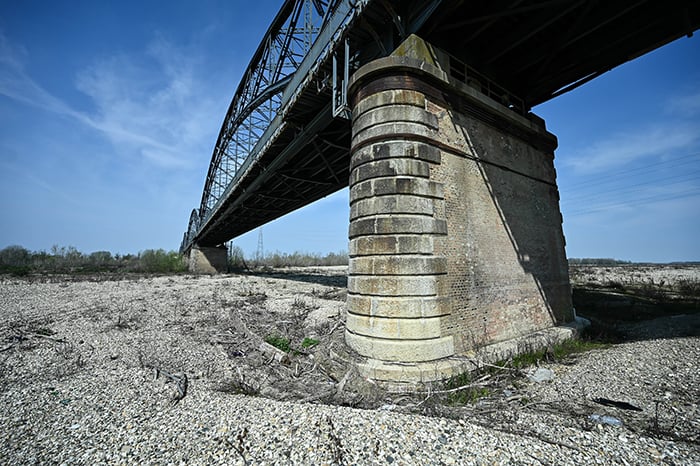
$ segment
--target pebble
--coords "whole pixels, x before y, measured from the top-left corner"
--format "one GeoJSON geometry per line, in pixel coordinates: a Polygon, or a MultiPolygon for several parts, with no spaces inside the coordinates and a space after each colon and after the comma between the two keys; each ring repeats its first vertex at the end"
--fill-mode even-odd
{"type": "MultiPolygon", "coordinates": [[[[519,432],[477,423],[466,414],[452,419],[405,413],[388,399],[383,410],[366,410],[269,399],[220,392],[213,388],[232,366],[226,354],[197,330],[196,319],[213,319],[216,311],[200,303],[218,291],[250,285],[250,277],[194,277],[178,276],[102,282],[36,283],[20,280],[0,283],[0,341],[5,341],[19,326],[33,324],[47,326],[71,343],[79,354],[43,338],[30,349],[5,351],[0,364],[0,464],[322,464],[457,464],[461,465],[540,464],[653,464],[662,461],[678,465],[698,465],[700,457],[697,443],[651,436],[637,423],[649,421],[659,400],[659,423],[668,427],[674,419],[681,436],[694,434],[689,429],[699,424],[697,404],[700,376],[695,366],[700,357],[700,338],[641,340],[579,355],[575,365],[550,365],[555,377],[546,383],[528,383],[519,391],[532,402],[566,401],[577,404],[582,414],[534,408],[514,410],[508,427],[519,432]],[[149,354],[167,369],[196,375],[185,398],[175,405],[171,403],[172,385],[153,380],[153,372],[140,363],[149,354]],[[595,411],[584,402],[597,396],[641,406],[643,413],[630,413],[619,410],[595,411]],[[190,309],[193,330],[187,334],[177,334],[169,324],[183,307],[190,309]],[[623,419],[622,426],[592,425],[587,419],[592,413],[623,419]],[[128,318],[129,328],[115,328],[115,314],[121,310],[128,318]],[[673,377],[667,375],[674,364],[673,377]]],[[[294,293],[295,286],[315,286],[289,281],[285,291],[294,293]]]]}

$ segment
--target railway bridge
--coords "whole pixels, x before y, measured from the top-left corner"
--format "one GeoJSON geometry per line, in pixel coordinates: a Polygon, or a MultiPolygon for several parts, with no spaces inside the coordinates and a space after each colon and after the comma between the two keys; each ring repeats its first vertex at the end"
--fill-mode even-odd
{"type": "Polygon", "coordinates": [[[359,368],[368,377],[394,383],[430,382],[464,371],[467,357],[498,358],[569,334],[577,322],[573,310],[553,157],[558,142],[531,108],[588,82],[613,68],[700,28],[700,2],[692,0],[285,0],[257,49],[235,93],[216,142],[199,207],[193,210],[181,247],[193,270],[210,271],[221,267],[227,258],[224,242],[345,187],[350,186],[349,256],[346,343],[367,360],[359,368]]]}

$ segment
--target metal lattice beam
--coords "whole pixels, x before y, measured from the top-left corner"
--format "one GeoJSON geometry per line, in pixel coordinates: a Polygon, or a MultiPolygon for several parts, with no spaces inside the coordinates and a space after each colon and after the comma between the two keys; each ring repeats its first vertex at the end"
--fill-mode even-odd
{"type": "Polygon", "coordinates": [[[199,209],[195,218],[193,212],[183,246],[187,247],[194,239],[199,229],[213,212],[230,184],[280,109],[281,95],[316,39],[323,24],[337,4],[338,0],[286,0],[255,53],[235,93],[222,125],[209,168],[199,209]]]}

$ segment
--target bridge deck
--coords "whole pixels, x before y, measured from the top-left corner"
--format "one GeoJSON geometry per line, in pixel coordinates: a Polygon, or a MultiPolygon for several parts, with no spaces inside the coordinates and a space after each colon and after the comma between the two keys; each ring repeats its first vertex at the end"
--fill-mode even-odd
{"type": "MultiPolygon", "coordinates": [[[[352,56],[351,69],[391,52],[408,34],[415,33],[452,56],[448,72],[453,78],[486,88],[509,90],[506,104],[518,101],[516,108],[523,112],[604,73],[612,68],[700,28],[700,2],[691,0],[592,1],[552,0],[525,2],[517,0],[443,1],[407,1],[357,0],[352,3],[345,1],[323,2],[339,14],[336,18],[329,14],[317,41],[287,84],[280,113],[216,204],[193,232],[186,233],[185,249],[196,243],[204,246],[218,245],[348,185],[350,126],[348,119],[334,118],[331,112],[332,91],[327,81],[332,74],[332,55],[341,48],[340,37],[349,39],[352,56]],[[341,22],[340,16],[353,14],[352,22],[341,22]]],[[[282,10],[289,11],[294,0],[288,0],[282,10]]],[[[217,148],[228,135],[223,130],[217,148]]],[[[490,93],[497,98],[500,91],[490,93]]]]}

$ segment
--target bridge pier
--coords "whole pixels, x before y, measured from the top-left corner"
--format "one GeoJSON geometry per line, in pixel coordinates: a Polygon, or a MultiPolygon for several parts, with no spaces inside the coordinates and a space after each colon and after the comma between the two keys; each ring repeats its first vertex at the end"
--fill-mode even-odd
{"type": "Polygon", "coordinates": [[[228,251],[226,246],[208,247],[194,245],[190,250],[188,256],[188,270],[193,273],[210,274],[224,273],[228,271],[228,251]]]}
{"type": "Polygon", "coordinates": [[[557,142],[555,136],[546,131],[543,120],[533,115],[525,117],[475,89],[473,81],[455,79],[450,72],[450,58],[413,35],[391,55],[365,65],[352,76],[349,91],[352,107],[348,303],[346,343],[368,361],[359,368],[367,377],[394,382],[425,382],[442,379],[465,370],[468,358],[497,359],[571,335],[572,331],[560,326],[574,321],[553,155],[557,142]]]}

